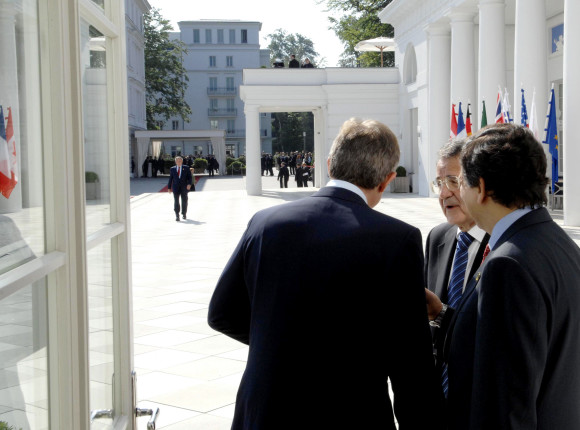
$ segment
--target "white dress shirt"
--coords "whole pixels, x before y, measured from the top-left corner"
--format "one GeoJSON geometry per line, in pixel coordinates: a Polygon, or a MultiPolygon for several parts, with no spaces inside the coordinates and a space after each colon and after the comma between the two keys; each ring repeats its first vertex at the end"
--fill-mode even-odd
{"type": "Polygon", "coordinates": [[[325,185],[328,187],[336,187],[346,189],[355,193],[361,197],[368,206],[368,202],[366,196],[360,188],[353,184],[346,181],[334,179],[332,179],[325,185]]]}

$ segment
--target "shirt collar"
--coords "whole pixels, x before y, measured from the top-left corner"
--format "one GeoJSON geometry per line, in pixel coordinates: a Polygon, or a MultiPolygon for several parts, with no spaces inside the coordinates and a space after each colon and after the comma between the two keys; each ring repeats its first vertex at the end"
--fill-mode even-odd
{"type": "Polygon", "coordinates": [[[490,249],[493,250],[495,246],[503,234],[507,231],[509,227],[513,224],[520,218],[533,210],[529,207],[527,208],[517,209],[502,218],[497,222],[492,231],[489,242],[490,249]]]}
{"type": "MultiPolygon", "coordinates": [[[[486,233],[483,229],[479,228],[476,224],[471,229],[467,231],[467,233],[480,243],[483,242],[486,233]]],[[[457,230],[456,237],[458,237],[461,232],[462,231],[458,228],[457,230]]]]}
{"type": "Polygon", "coordinates": [[[366,196],[360,188],[353,184],[346,181],[336,179],[332,179],[325,185],[328,187],[336,187],[345,189],[355,193],[362,198],[368,206],[368,202],[366,196]]]}

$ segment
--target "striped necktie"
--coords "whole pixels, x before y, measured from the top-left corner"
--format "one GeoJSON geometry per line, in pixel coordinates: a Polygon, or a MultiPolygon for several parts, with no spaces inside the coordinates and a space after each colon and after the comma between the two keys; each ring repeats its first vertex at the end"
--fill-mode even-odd
{"type": "MultiPolygon", "coordinates": [[[[474,238],[467,233],[461,232],[458,237],[454,259],[452,272],[448,290],[448,307],[456,308],[462,297],[465,277],[468,259],[468,249],[474,239],[474,238]]],[[[447,364],[444,362],[442,372],[442,384],[445,397],[447,397],[448,387],[448,373],[447,364]]]]}

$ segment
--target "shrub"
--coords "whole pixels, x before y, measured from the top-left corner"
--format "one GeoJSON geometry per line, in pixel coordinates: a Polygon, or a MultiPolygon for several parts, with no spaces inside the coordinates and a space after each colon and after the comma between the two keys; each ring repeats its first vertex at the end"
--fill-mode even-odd
{"type": "Polygon", "coordinates": [[[193,166],[196,171],[199,169],[200,170],[206,170],[208,166],[208,162],[206,159],[200,158],[198,158],[194,160],[193,166]]]}
{"type": "MultiPolygon", "coordinates": [[[[91,171],[87,171],[86,173],[85,171],[85,182],[87,183],[91,183],[100,182],[99,179],[99,177],[97,173],[91,171]]],[[[0,430],[2,429],[0,426],[0,430]]]]}
{"type": "Polygon", "coordinates": [[[406,177],[407,175],[406,169],[402,166],[398,166],[396,170],[396,176],[399,177],[406,177]]]}

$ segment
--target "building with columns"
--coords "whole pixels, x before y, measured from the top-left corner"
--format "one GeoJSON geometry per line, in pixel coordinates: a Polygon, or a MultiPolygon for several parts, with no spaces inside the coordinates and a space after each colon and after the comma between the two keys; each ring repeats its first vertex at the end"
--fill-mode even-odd
{"type": "Polygon", "coordinates": [[[577,72],[580,68],[580,51],[573,49],[580,44],[580,31],[572,19],[580,15],[580,3],[576,0],[395,0],[378,14],[382,22],[394,25],[397,48],[395,52],[396,64],[400,73],[399,96],[400,136],[405,166],[418,175],[418,194],[426,196],[430,195],[429,182],[434,179],[438,149],[449,139],[451,104],[463,102],[465,112],[467,103],[471,103],[471,118],[475,131],[479,128],[485,99],[488,123],[494,122],[498,89],[508,91],[514,122],[519,123],[521,112],[521,89],[525,89],[526,103],[529,116],[534,92],[540,140],[544,138],[544,124],[548,106],[548,98],[551,85],[555,88],[559,138],[559,172],[564,184],[564,222],[569,225],[580,225],[580,171],[571,164],[580,159],[580,146],[574,138],[572,125],[580,116],[580,79],[577,72]]]}

